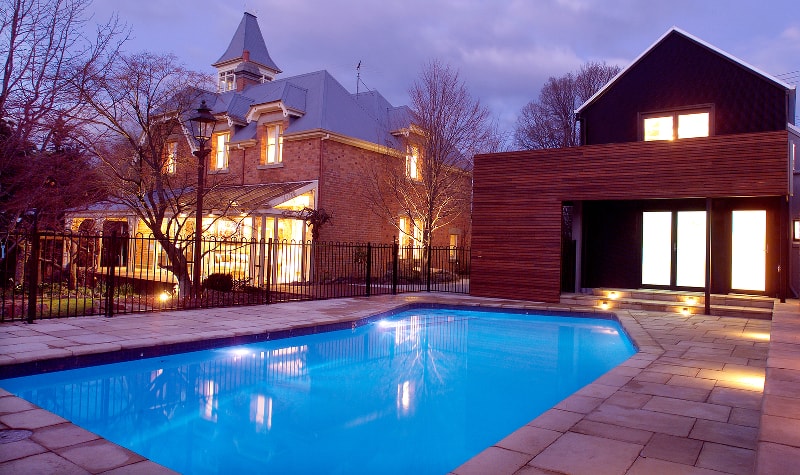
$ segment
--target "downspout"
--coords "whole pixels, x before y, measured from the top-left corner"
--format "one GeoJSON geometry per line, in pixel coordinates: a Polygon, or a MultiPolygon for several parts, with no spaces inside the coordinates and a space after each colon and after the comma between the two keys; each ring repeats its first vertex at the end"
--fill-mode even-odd
{"type": "Polygon", "coordinates": [[[246,150],[244,146],[240,144],[237,144],[237,149],[241,150],[242,152],[242,166],[241,185],[245,185],[245,181],[246,159],[246,150]]]}
{"type": "Polygon", "coordinates": [[[712,271],[711,267],[712,263],[712,240],[714,236],[712,228],[713,220],[712,214],[713,212],[713,205],[712,198],[708,197],[706,199],[706,234],[705,238],[706,242],[705,272],[704,293],[704,315],[711,315],[711,299],[712,271]]]}
{"type": "Polygon", "coordinates": [[[331,134],[327,133],[320,138],[319,160],[318,183],[317,190],[317,194],[315,206],[315,209],[318,209],[321,199],[321,191],[323,188],[323,175],[324,167],[323,169],[324,149],[324,141],[329,140],[331,134]]]}

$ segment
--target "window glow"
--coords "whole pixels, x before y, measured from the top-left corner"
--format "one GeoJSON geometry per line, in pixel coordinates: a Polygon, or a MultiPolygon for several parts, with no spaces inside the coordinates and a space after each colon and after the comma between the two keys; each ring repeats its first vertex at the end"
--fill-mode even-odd
{"type": "Polygon", "coordinates": [[[677,268],[676,285],[688,287],[705,287],[706,235],[706,211],[684,211],[678,212],[677,247],[677,268]]]}
{"type": "Polygon", "coordinates": [[[234,89],[235,77],[233,71],[229,70],[230,71],[224,71],[219,73],[219,88],[220,92],[230,91],[234,89]]]}
{"type": "Polygon", "coordinates": [[[675,112],[657,117],[646,117],[643,122],[643,141],[670,140],[698,137],[706,137],[710,135],[710,112],[695,112],[682,114],[675,112]]]}
{"type": "Polygon", "coordinates": [[[408,152],[406,156],[406,178],[413,180],[419,180],[419,151],[418,147],[414,146],[410,146],[408,152]]]}
{"type": "Polygon", "coordinates": [[[450,260],[457,260],[457,251],[459,234],[449,234],[449,248],[450,246],[449,256],[450,260]]]}
{"type": "Polygon", "coordinates": [[[215,140],[216,147],[214,168],[218,170],[227,169],[228,165],[227,134],[220,134],[216,136],[216,142],[215,140]]]}
{"type": "Polygon", "coordinates": [[[649,285],[670,285],[671,267],[671,246],[672,212],[643,212],[643,219],[642,277],[642,284],[649,285]]]}
{"type": "Polygon", "coordinates": [[[678,138],[706,137],[709,136],[709,112],[701,112],[703,113],[683,114],[678,116],[678,138]]]}
{"type": "Polygon", "coordinates": [[[398,224],[399,230],[399,236],[400,258],[404,259],[409,258],[420,259],[422,254],[422,246],[423,232],[421,220],[412,220],[406,217],[401,217],[398,224]]]}
{"type": "Polygon", "coordinates": [[[280,125],[272,125],[267,127],[266,156],[266,163],[270,164],[279,163],[282,161],[282,155],[283,139],[281,127],[280,125]]]}
{"type": "Polygon", "coordinates": [[[164,169],[167,174],[174,174],[176,171],[177,149],[177,142],[167,142],[166,146],[165,161],[165,167],[164,169]]]}
{"type": "Polygon", "coordinates": [[[310,193],[305,193],[307,194],[300,195],[290,199],[274,207],[280,209],[301,210],[304,208],[312,208],[312,203],[313,195],[310,193]]]}
{"type": "Polygon", "coordinates": [[[794,220],[793,223],[793,239],[796,241],[800,241],[800,220],[794,220]]]}
{"type": "Polygon", "coordinates": [[[673,116],[667,116],[661,117],[644,118],[644,141],[668,140],[672,140],[674,135],[673,130],[673,116]]]}
{"type": "Polygon", "coordinates": [[[749,210],[747,211],[733,211],[732,216],[732,275],[731,288],[739,290],[746,290],[765,291],[766,259],[766,210],[749,210]]]}

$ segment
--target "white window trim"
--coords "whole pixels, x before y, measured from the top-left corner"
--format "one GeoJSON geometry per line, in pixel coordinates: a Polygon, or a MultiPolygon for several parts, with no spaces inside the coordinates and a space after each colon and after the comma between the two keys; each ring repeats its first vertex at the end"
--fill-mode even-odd
{"type": "Polygon", "coordinates": [[[211,169],[216,172],[227,171],[229,166],[229,141],[230,137],[228,132],[222,133],[215,133],[213,137],[214,143],[214,150],[213,161],[211,169]],[[222,155],[222,161],[225,165],[220,167],[220,155],[222,155]],[[223,146],[220,148],[220,139],[223,139],[223,146]]]}
{"type": "Polygon", "coordinates": [[[275,124],[269,124],[266,128],[265,151],[264,163],[261,165],[271,166],[275,166],[282,163],[283,147],[283,129],[282,124],[279,123],[275,124]]]}
{"type": "Polygon", "coordinates": [[[419,181],[421,180],[419,168],[419,154],[419,148],[415,146],[408,146],[407,151],[405,165],[405,175],[407,179],[414,181],[419,181]]]}

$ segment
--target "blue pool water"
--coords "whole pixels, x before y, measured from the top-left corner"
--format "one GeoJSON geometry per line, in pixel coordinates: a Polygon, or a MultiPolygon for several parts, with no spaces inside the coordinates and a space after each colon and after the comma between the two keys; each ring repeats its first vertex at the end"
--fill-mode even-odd
{"type": "Polygon", "coordinates": [[[190,474],[253,473],[386,473],[445,474],[631,356],[636,351],[617,323],[609,320],[442,309],[412,309],[353,329],[259,343],[3,380],[1,387],[106,438],[180,472],[190,474]]]}

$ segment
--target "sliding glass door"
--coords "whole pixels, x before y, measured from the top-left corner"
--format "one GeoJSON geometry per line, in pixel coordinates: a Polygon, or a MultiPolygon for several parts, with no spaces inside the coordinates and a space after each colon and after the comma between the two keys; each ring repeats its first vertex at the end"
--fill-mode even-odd
{"type": "Polygon", "coordinates": [[[732,211],[732,238],[731,289],[740,290],[765,291],[766,257],[766,210],[761,210],[732,211]]]}
{"type": "Polygon", "coordinates": [[[705,287],[706,235],[706,211],[660,211],[658,212],[644,212],[642,218],[642,285],[647,286],[676,287],[705,287]]]}

